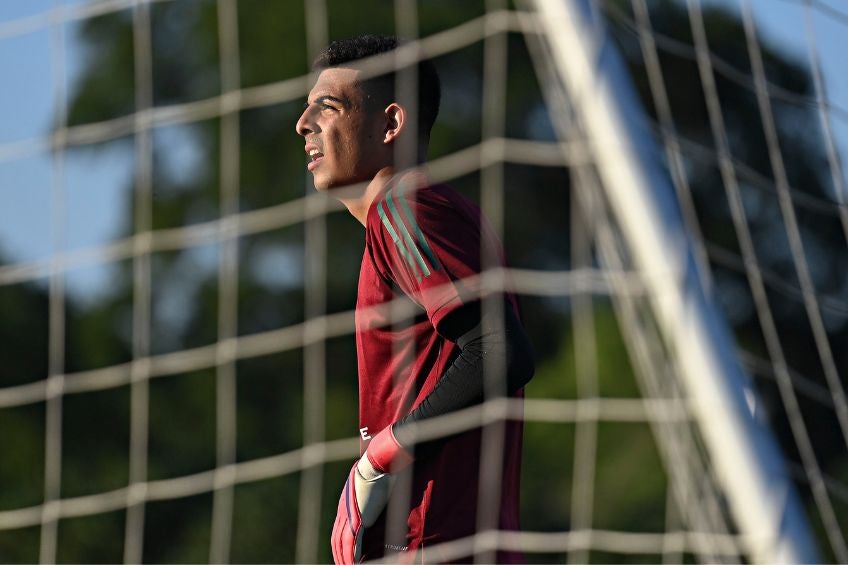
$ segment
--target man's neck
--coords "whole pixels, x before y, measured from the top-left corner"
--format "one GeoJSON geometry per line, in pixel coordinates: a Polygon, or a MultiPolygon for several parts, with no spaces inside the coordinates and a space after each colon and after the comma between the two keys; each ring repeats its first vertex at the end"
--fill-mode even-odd
{"type": "MultiPolygon", "coordinates": [[[[356,195],[339,197],[339,201],[341,201],[353,216],[364,226],[366,225],[368,212],[372,204],[384,191],[387,185],[392,181],[396,174],[395,168],[387,166],[378,171],[362,192],[356,195]]],[[[421,169],[404,171],[399,174],[405,177],[415,177],[413,182],[417,185],[422,185],[426,183],[426,175],[421,169]]]]}
{"type": "Polygon", "coordinates": [[[364,227],[366,225],[367,215],[371,204],[374,200],[382,191],[394,175],[394,168],[387,166],[378,171],[372,179],[365,187],[364,190],[355,190],[351,193],[349,188],[344,188],[340,191],[343,195],[333,194],[364,227]]]}

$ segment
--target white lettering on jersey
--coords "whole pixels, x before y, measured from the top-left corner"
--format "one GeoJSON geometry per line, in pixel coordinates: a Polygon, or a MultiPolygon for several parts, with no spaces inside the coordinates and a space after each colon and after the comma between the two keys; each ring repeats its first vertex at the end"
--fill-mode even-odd
{"type": "Polygon", "coordinates": [[[363,440],[367,440],[366,441],[371,439],[371,437],[368,433],[368,426],[358,429],[363,440]]]}

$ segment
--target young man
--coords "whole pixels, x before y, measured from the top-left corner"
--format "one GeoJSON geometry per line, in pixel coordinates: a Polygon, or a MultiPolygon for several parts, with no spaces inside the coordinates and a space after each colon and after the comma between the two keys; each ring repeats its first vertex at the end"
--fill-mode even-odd
{"type": "MultiPolygon", "coordinates": [[[[478,428],[414,446],[415,423],[477,404],[485,398],[484,366],[505,369],[501,391],[519,398],[534,369],[529,343],[518,319],[515,297],[503,294],[503,316],[490,314],[500,309],[481,307],[481,283],[466,279],[480,273],[483,265],[504,264],[497,237],[481,216],[479,208],[444,185],[431,185],[421,170],[399,171],[395,163],[396,147],[417,132],[418,162],[423,162],[440,101],[439,80],[431,61],[420,62],[416,106],[396,97],[394,74],[366,79],[351,65],[360,59],[394,50],[399,44],[394,37],[366,36],[331,43],[317,59],[314,68],[320,72],[295,129],[303,137],[315,188],[339,198],[365,229],[365,247],[358,288],[356,331],[359,376],[361,457],[353,466],[343,490],[331,539],[334,561],[348,564],[398,551],[401,560],[443,561],[434,545],[471,536],[477,531],[479,496],[499,499],[499,515],[492,525],[502,530],[517,530],[522,422],[508,420],[504,425],[500,492],[479,493],[482,430],[478,428]],[[379,307],[399,298],[416,313],[409,320],[393,320],[388,309],[379,307]],[[402,523],[386,524],[390,496],[404,496],[402,523]],[[407,473],[404,491],[391,489],[400,473],[407,473]],[[484,263],[482,249],[496,250],[484,263]]],[[[521,561],[520,554],[503,551],[497,554],[498,561],[521,561]]]]}

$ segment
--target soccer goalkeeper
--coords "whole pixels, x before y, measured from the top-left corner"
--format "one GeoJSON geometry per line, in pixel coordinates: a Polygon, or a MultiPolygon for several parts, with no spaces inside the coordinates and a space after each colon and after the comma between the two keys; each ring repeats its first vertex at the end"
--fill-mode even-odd
{"type": "MultiPolygon", "coordinates": [[[[338,197],[365,229],[365,250],[361,265],[356,310],[361,456],[352,468],[342,492],[331,540],[334,561],[348,564],[396,552],[402,561],[444,561],[428,547],[475,534],[479,496],[500,498],[498,529],[518,530],[522,422],[509,419],[502,428],[504,434],[500,493],[479,493],[482,430],[478,428],[434,441],[415,444],[415,423],[480,403],[484,398],[484,366],[505,368],[504,394],[520,398],[534,371],[531,349],[521,323],[515,297],[507,293],[493,298],[503,301],[503,316],[491,314],[499,309],[482,307],[481,284],[462,280],[480,273],[483,265],[504,265],[500,244],[478,207],[446,186],[430,183],[422,166],[402,172],[395,162],[396,146],[417,131],[418,165],[425,161],[430,132],[440,105],[440,83],[432,61],[419,62],[417,104],[411,104],[395,95],[395,74],[363,79],[350,63],[397,48],[399,42],[393,37],[367,35],[331,43],[317,58],[314,67],[320,72],[295,129],[303,137],[316,190],[338,197]],[[386,527],[386,508],[398,473],[411,473],[408,513],[401,527],[386,527]],[[382,305],[395,299],[407,300],[417,315],[401,324],[395,323],[382,305]],[[387,532],[403,531],[401,539],[386,538],[387,532]],[[492,251],[491,257],[482,258],[483,249],[492,251]]],[[[520,554],[502,551],[496,555],[500,562],[523,561],[520,554]]]]}

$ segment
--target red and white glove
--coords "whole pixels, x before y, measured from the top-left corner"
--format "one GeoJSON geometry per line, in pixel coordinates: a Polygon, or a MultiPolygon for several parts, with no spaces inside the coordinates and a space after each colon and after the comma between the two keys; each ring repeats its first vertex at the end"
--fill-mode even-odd
{"type": "Polygon", "coordinates": [[[337,565],[349,565],[360,562],[362,558],[362,540],[365,529],[372,526],[384,509],[389,497],[393,480],[388,471],[397,471],[411,464],[413,458],[398,443],[392,431],[393,427],[389,426],[373,437],[365,453],[352,467],[341,495],[331,539],[333,558],[337,565]]]}

